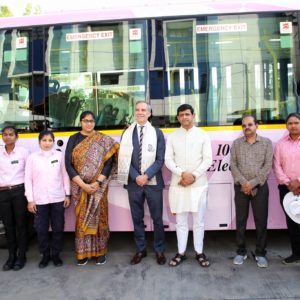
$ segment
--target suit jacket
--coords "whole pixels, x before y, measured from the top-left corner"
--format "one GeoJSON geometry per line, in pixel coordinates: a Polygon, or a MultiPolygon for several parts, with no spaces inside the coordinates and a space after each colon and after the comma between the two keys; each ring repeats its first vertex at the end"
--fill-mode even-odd
{"type": "MultiPolygon", "coordinates": [[[[157,138],[157,143],[156,158],[154,162],[145,172],[150,179],[155,176],[156,176],[157,185],[147,185],[147,187],[160,190],[165,187],[163,178],[162,173],[162,168],[164,164],[165,148],[165,141],[164,136],[161,130],[155,127],[157,138]]],[[[140,175],[139,170],[139,143],[137,131],[137,125],[133,131],[132,138],[133,146],[133,150],[130,168],[129,172],[128,185],[124,188],[130,189],[141,188],[135,181],[136,177],[140,175]]]]}

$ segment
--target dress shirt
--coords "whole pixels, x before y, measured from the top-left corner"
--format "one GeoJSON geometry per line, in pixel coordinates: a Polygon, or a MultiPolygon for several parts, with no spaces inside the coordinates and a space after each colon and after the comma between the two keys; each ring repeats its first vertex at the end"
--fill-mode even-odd
{"type": "Polygon", "coordinates": [[[61,152],[52,149],[49,151],[45,151],[41,150],[30,155],[27,160],[25,171],[25,192],[28,202],[34,202],[39,205],[59,202],[64,201],[66,195],[70,195],[70,183],[68,175],[65,168],[64,158],[61,152]]]}
{"type": "Polygon", "coordinates": [[[257,135],[256,140],[253,144],[248,143],[246,137],[242,137],[235,140],[231,148],[231,160],[230,165],[232,174],[235,184],[243,184],[249,181],[253,187],[258,185],[262,186],[266,181],[269,173],[272,167],[272,157],[273,155],[272,142],[267,138],[257,135]]]}
{"type": "Polygon", "coordinates": [[[291,139],[289,135],[288,135],[279,140],[275,148],[273,164],[273,168],[279,184],[287,184],[291,181],[296,179],[300,182],[300,137],[295,141],[291,139]]]}
{"type": "Polygon", "coordinates": [[[29,154],[29,151],[23,147],[15,146],[12,152],[8,154],[4,146],[0,151],[0,187],[12,186],[24,183],[24,179],[25,165],[27,158],[29,154]]]}

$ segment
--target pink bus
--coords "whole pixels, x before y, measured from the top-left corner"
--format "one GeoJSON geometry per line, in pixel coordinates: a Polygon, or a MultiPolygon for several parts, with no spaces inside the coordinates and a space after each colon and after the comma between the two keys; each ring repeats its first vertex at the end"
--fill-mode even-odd
{"type": "MultiPolygon", "coordinates": [[[[206,218],[206,230],[234,230],[235,217],[233,195],[233,186],[229,163],[231,142],[241,134],[239,123],[241,116],[246,113],[255,115],[260,122],[259,134],[270,138],[274,144],[286,133],[284,121],[288,114],[299,110],[300,78],[299,35],[300,1],[226,1],[200,0],[166,2],[153,0],[133,2],[124,8],[122,1],[115,1],[98,10],[89,10],[25,17],[0,18],[0,129],[9,124],[15,124],[20,132],[19,143],[33,151],[38,147],[37,132],[47,127],[55,132],[57,149],[64,151],[68,137],[79,128],[79,114],[85,110],[92,110],[97,117],[96,128],[119,140],[123,128],[134,120],[134,105],[137,100],[148,100],[153,110],[152,125],[162,128],[166,136],[178,125],[176,121],[176,108],[183,103],[190,103],[196,110],[196,124],[209,132],[212,142],[214,161],[208,171],[209,181],[208,204],[206,218]]],[[[110,230],[115,231],[132,231],[132,224],[126,190],[114,179],[110,184],[109,203],[110,230]]],[[[285,220],[279,201],[276,179],[272,172],[269,177],[270,195],[268,228],[285,228],[285,220]]],[[[164,221],[166,230],[175,230],[175,220],[168,207],[168,187],[171,174],[164,168],[166,187],[164,194],[164,221]]],[[[74,230],[74,210],[71,206],[66,212],[66,231],[74,230]]],[[[147,230],[152,230],[152,223],[147,212],[144,219],[147,230]]],[[[249,219],[248,228],[253,228],[253,218],[249,219]]]]}

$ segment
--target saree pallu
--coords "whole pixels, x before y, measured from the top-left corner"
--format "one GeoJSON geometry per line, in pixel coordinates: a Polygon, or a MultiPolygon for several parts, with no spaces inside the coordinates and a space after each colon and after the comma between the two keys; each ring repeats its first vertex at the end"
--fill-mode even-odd
{"type": "MultiPolygon", "coordinates": [[[[100,256],[107,253],[107,245],[109,237],[108,214],[108,184],[112,176],[116,171],[116,160],[115,158],[111,174],[103,182],[97,192],[91,195],[88,194],[84,191],[74,182],[71,183],[71,189],[72,199],[75,205],[76,218],[75,241],[75,248],[77,259],[81,259],[100,256]]],[[[72,163],[82,180],[86,183],[93,183],[100,175],[106,161],[113,156],[117,157],[119,144],[110,137],[97,132],[95,132],[87,137],[81,142],[75,146],[72,152],[72,163]]]]}

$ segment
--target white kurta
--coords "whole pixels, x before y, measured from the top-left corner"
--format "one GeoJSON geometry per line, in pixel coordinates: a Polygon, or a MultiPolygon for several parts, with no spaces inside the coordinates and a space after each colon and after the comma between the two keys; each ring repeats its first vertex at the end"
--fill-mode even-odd
{"type": "Polygon", "coordinates": [[[192,212],[198,212],[202,202],[206,200],[208,185],[206,173],[207,169],[211,166],[212,160],[212,151],[210,139],[206,132],[194,126],[191,129],[187,130],[181,127],[177,129],[169,135],[166,146],[165,161],[166,166],[172,173],[172,177],[169,192],[169,200],[170,208],[172,213],[192,212]],[[183,187],[178,184],[184,171],[192,173],[196,178],[195,182],[187,187],[183,187]]]}

